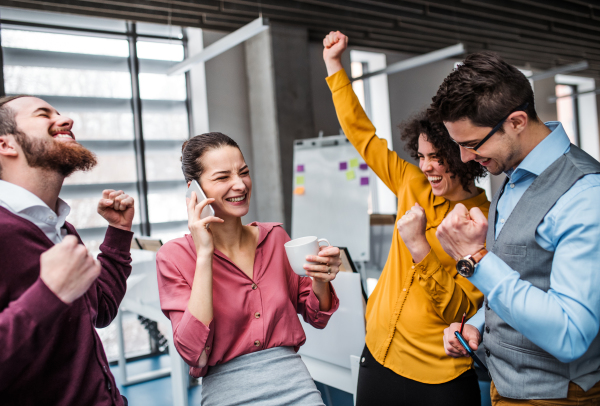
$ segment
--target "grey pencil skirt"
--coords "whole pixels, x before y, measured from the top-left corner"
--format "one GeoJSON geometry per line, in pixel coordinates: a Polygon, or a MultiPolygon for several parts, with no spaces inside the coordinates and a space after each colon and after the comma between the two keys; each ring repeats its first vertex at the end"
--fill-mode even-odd
{"type": "Polygon", "coordinates": [[[269,406],[295,405],[324,406],[321,395],[300,356],[290,347],[276,347],[237,357],[223,364],[209,368],[207,375],[202,380],[202,406],[254,405],[269,406]]]}

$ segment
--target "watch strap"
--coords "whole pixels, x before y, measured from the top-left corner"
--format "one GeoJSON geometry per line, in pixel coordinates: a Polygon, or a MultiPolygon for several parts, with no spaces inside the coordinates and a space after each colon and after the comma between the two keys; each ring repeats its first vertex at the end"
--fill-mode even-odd
{"type": "Polygon", "coordinates": [[[471,256],[471,258],[475,264],[478,264],[488,252],[486,248],[483,248],[471,256]]]}

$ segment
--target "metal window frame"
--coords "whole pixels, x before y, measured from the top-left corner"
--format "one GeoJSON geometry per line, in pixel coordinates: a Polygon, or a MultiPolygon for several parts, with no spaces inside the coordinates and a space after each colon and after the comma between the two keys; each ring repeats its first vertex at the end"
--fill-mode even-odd
{"type": "Polygon", "coordinates": [[[562,97],[570,97],[572,101],[574,124],[575,137],[576,145],[580,147],[581,145],[580,125],[579,110],[579,98],[575,95],[579,94],[578,90],[578,86],[574,84],[567,84],[558,82],[555,86],[560,85],[569,87],[571,90],[571,94],[562,97]]]}
{"type": "MultiPolygon", "coordinates": [[[[153,109],[170,105],[174,106],[184,104],[188,118],[188,140],[193,132],[193,124],[191,112],[191,94],[189,72],[185,74],[186,86],[186,101],[152,100],[144,101],[144,107],[141,102],[139,83],[139,74],[148,70],[155,71],[166,69],[170,62],[140,59],[137,55],[137,40],[149,40],[155,42],[174,42],[181,43],[184,48],[184,54],[187,58],[187,43],[186,30],[182,29],[183,38],[157,35],[139,34],[136,29],[136,24],[132,22],[127,22],[125,32],[69,27],[60,27],[52,25],[2,19],[0,15],[0,96],[4,95],[4,77],[3,72],[4,64],[1,39],[1,29],[23,29],[27,30],[76,35],[94,36],[113,39],[126,39],[129,44],[129,55],[126,59],[132,87],[132,97],[130,101],[117,99],[112,100],[113,104],[130,103],[134,122],[134,152],[136,161],[138,198],[140,223],[133,226],[141,235],[150,236],[152,224],[149,217],[148,196],[149,186],[160,186],[160,189],[168,189],[168,183],[172,183],[172,188],[177,189],[177,181],[162,181],[148,182],[145,163],[147,144],[156,144],[155,140],[145,141],[143,135],[142,110],[145,106],[153,109]],[[154,64],[147,69],[144,65],[140,70],[140,61],[142,65],[154,64]]],[[[177,226],[182,221],[170,221],[165,223],[155,223],[156,229],[167,229],[171,226],[177,226]]],[[[103,104],[109,103],[108,99],[88,97],[89,101],[94,100],[103,104]]],[[[80,185],[70,185],[68,189],[75,189],[80,185]]],[[[45,53],[45,51],[30,50],[33,52],[45,53]]],[[[115,141],[115,147],[123,142],[115,141]]],[[[85,234],[86,228],[78,230],[85,234]]],[[[88,230],[95,234],[96,228],[88,230]]],[[[68,97],[55,96],[67,99],[68,97]]],[[[88,57],[94,58],[93,54],[88,57]]]]}
{"type": "Polygon", "coordinates": [[[132,22],[127,22],[127,38],[129,45],[129,56],[128,58],[132,90],[131,105],[133,114],[134,128],[134,148],[136,159],[138,202],[141,234],[145,236],[150,236],[151,232],[148,203],[148,189],[145,159],[145,148],[143,135],[142,112],[142,104],[140,95],[139,78],[139,62],[137,54],[137,44],[136,23],[132,22]]]}

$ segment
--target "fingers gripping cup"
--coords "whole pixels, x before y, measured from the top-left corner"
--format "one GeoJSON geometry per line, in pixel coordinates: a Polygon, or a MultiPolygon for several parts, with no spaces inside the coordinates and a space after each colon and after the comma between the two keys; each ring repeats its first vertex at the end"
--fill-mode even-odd
{"type": "Polygon", "coordinates": [[[327,239],[319,239],[315,236],[309,236],[307,237],[303,237],[292,240],[284,244],[285,249],[290,265],[295,273],[301,276],[308,276],[305,269],[303,267],[305,263],[313,263],[306,260],[306,255],[317,255],[320,249],[320,243],[325,242],[328,246],[332,246],[327,239]]]}

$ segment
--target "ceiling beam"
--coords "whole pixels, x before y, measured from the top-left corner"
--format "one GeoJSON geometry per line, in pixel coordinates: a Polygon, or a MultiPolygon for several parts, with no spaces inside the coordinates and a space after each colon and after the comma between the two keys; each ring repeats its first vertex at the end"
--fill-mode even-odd
{"type": "Polygon", "coordinates": [[[355,78],[352,78],[351,81],[356,81],[383,74],[392,74],[410,69],[421,66],[441,60],[446,59],[453,56],[460,55],[465,53],[465,49],[463,43],[458,43],[458,44],[438,50],[411,58],[392,64],[381,70],[365,74],[355,78]]]}

